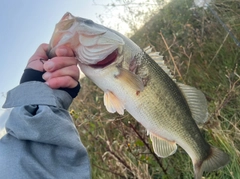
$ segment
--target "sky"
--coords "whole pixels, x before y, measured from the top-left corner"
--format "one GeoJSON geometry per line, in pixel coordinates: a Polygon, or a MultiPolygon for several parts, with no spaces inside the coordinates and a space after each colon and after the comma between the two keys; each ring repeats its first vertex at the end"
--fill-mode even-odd
{"type": "MultiPolygon", "coordinates": [[[[104,25],[114,29],[124,34],[129,32],[129,28],[127,24],[122,22],[118,19],[119,14],[123,15],[127,15],[122,6],[116,6],[112,11],[111,7],[107,9],[105,5],[110,4],[117,1],[111,0],[0,0],[0,79],[0,117],[3,112],[2,106],[6,98],[7,92],[18,85],[27,62],[41,43],[49,43],[51,37],[55,26],[66,12],[69,12],[76,16],[90,19],[97,23],[101,23],[98,17],[101,14],[104,19],[104,25]]],[[[134,0],[135,8],[143,11],[147,7],[137,5],[138,2],[150,3],[151,7],[155,7],[154,0],[147,1],[143,0],[134,0]]]]}
{"type": "MultiPolygon", "coordinates": [[[[0,53],[0,116],[3,111],[2,106],[5,100],[7,91],[17,86],[28,60],[41,43],[49,43],[52,34],[56,23],[57,23],[66,12],[71,12],[74,16],[78,16],[90,19],[100,24],[100,20],[97,18],[97,14],[105,13],[106,9],[102,6],[93,4],[95,3],[91,0],[43,0],[39,1],[29,0],[1,0],[0,3],[0,53]]],[[[106,4],[110,2],[110,0],[95,0],[96,3],[101,4],[106,4]]]]}

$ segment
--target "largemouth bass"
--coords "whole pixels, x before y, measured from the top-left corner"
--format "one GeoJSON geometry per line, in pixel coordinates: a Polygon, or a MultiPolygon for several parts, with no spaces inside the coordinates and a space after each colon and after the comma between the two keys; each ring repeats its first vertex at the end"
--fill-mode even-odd
{"type": "Polygon", "coordinates": [[[116,112],[123,115],[125,109],[139,122],[145,127],[151,139],[154,151],[159,157],[167,157],[175,153],[177,149],[177,144],[183,148],[191,158],[193,164],[195,179],[201,179],[203,172],[216,170],[227,164],[229,160],[229,156],[222,151],[209,145],[202,136],[196,123],[204,123],[207,119],[207,103],[205,97],[201,91],[189,86],[178,83],[171,76],[163,61],[159,55],[151,52],[150,48],[143,50],[128,38],[117,32],[101,25],[97,24],[90,20],[74,16],[67,12],[56,26],[50,43],[49,56],[51,57],[55,56],[55,49],[59,46],[63,45],[71,47],[74,51],[78,59],[81,70],[88,77],[99,87],[104,91],[104,104],[107,110],[112,113],[116,112]]]}

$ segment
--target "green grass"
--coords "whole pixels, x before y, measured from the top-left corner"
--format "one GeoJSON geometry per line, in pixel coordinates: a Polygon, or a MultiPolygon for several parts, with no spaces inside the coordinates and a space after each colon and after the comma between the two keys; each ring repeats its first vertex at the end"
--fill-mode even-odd
{"type": "MultiPolygon", "coordinates": [[[[204,173],[205,178],[216,179],[240,178],[240,75],[240,49],[228,35],[219,23],[207,9],[204,13],[202,9],[189,10],[192,4],[192,0],[175,0],[164,8],[131,37],[141,48],[151,45],[164,56],[165,61],[172,71],[177,80],[202,90],[207,97],[209,108],[209,120],[201,129],[207,141],[212,145],[222,149],[231,155],[231,161],[227,166],[220,170],[208,173],[204,173]],[[163,38],[168,46],[164,43],[163,38]],[[172,58],[169,53],[171,51],[172,58]]],[[[177,153],[165,159],[157,158],[152,151],[151,143],[144,128],[139,124],[127,113],[123,116],[108,113],[103,104],[103,92],[94,85],[89,79],[86,78],[81,81],[82,88],[79,96],[75,99],[70,111],[74,119],[82,140],[88,151],[91,161],[93,178],[102,179],[118,179],[122,178],[133,179],[155,179],[159,178],[166,179],[171,178],[186,179],[193,178],[193,173],[192,164],[189,156],[179,147],[177,153]]],[[[240,39],[240,20],[239,1],[216,0],[214,8],[218,13],[223,21],[232,29],[234,34],[240,39]]]]}

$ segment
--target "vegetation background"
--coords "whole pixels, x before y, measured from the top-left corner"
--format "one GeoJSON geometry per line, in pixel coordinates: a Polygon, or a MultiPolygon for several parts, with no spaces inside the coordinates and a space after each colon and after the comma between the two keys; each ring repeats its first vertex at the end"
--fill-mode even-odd
{"type": "MultiPolygon", "coordinates": [[[[231,157],[231,161],[227,166],[220,170],[209,173],[204,173],[204,177],[210,179],[240,179],[240,69],[239,65],[240,61],[240,48],[230,36],[209,9],[197,8],[193,8],[193,0],[174,0],[162,8],[163,1],[155,0],[154,8],[150,8],[148,1],[145,3],[137,4],[132,0],[117,0],[105,7],[113,9],[118,6],[123,6],[125,10],[125,15],[121,17],[123,21],[130,24],[129,26],[133,33],[131,39],[142,48],[151,45],[163,55],[166,63],[172,71],[177,80],[200,89],[207,97],[209,108],[209,120],[201,128],[202,133],[209,143],[227,152],[231,157]],[[134,9],[136,6],[149,8],[147,12],[134,9]],[[145,25],[138,29],[139,22],[144,22],[145,25]]],[[[150,140],[144,128],[126,112],[124,116],[116,114],[109,114],[106,110],[103,104],[103,92],[97,87],[86,77],[81,80],[82,88],[80,94],[74,101],[69,111],[73,117],[81,138],[89,153],[92,167],[92,175],[93,179],[175,179],[188,179],[193,178],[193,168],[190,158],[180,146],[175,154],[165,159],[158,158],[153,151],[150,140]]],[[[215,0],[211,7],[218,15],[239,41],[240,37],[240,0],[215,0]]]]}

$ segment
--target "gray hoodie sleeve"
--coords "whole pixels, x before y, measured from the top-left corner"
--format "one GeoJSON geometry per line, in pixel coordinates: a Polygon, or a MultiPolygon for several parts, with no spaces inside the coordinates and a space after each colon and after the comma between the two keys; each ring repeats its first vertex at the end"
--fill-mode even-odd
{"type": "Polygon", "coordinates": [[[45,84],[41,82],[27,82],[20,85],[8,92],[6,101],[2,108],[12,108],[11,112],[6,120],[5,127],[6,134],[0,138],[0,178],[17,179],[86,179],[91,178],[90,173],[90,166],[87,152],[80,139],[71,117],[67,110],[72,101],[72,99],[69,94],[61,90],[54,90],[50,88],[45,84]]]}

